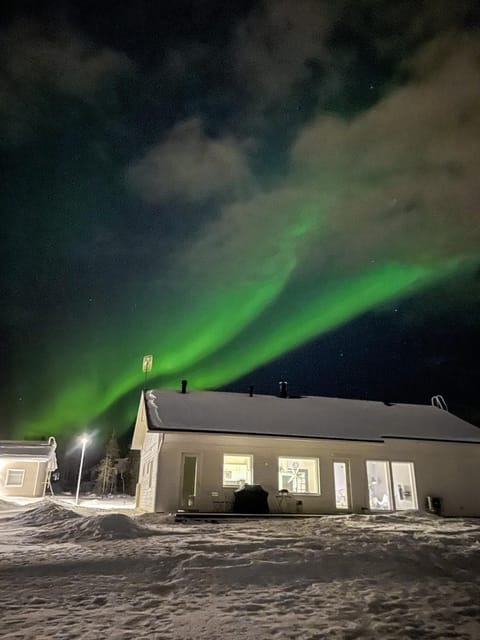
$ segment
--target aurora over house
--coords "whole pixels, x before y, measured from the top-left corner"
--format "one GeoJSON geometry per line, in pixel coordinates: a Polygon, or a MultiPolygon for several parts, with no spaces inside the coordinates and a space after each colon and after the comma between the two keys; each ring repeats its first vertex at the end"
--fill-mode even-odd
{"type": "Polygon", "coordinates": [[[34,11],[21,1],[6,13],[2,31],[0,128],[2,144],[2,295],[1,326],[3,339],[1,413],[5,433],[34,436],[75,432],[92,423],[103,429],[130,427],[142,383],[141,356],[153,353],[152,385],[175,388],[184,376],[195,389],[238,384],[241,391],[247,376],[276,382],[283,374],[298,380],[308,371],[309,393],[376,395],[385,383],[397,401],[428,401],[430,392],[442,393],[460,405],[468,403],[478,369],[479,253],[480,94],[478,8],[474,2],[403,3],[399,8],[388,2],[247,2],[231,11],[214,0],[159,8],[143,2],[121,10],[106,2],[98,15],[69,1],[40,3],[34,11]]]}

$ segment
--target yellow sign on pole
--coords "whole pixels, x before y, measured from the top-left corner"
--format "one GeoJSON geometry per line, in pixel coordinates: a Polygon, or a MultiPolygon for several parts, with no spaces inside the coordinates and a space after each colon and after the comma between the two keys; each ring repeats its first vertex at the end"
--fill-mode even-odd
{"type": "Polygon", "coordinates": [[[153,359],[153,355],[146,355],[143,357],[143,361],[142,368],[143,372],[146,373],[150,372],[152,369],[153,359]]]}

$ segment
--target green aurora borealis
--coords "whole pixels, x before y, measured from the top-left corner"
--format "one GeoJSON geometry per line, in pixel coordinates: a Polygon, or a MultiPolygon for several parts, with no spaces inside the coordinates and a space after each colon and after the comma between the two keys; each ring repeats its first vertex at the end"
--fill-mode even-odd
{"type": "MultiPolygon", "coordinates": [[[[318,335],[339,326],[362,313],[401,296],[412,294],[466,266],[460,260],[430,266],[386,264],[344,281],[337,281],[321,289],[313,287],[299,295],[288,294],[290,309],[285,309],[278,280],[257,285],[254,297],[247,286],[205,299],[197,315],[192,305],[188,318],[170,318],[170,324],[161,328],[155,323],[151,326],[139,324],[138,330],[142,335],[141,339],[134,336],[121,340],[122,347],[105,387],[102,380],[81,375],[78,380],[66,380],[52,405],[47,405],[43,415],[31,422],[27,432],[29,437],[69,429],[77,429],[93,420],[131,390],[142,386],[143,374],[140,367],[142,350],[134,347],[139,342],[150,345],[154,358],[153,378],[156,385],[165,388],[178,388],[181,378],[187,377],[191,388],[203,389],[214,388],[231,381],[318,335]]],[[[136,408],[132,405],[132,413],[124,418],[127,425],[136,408]]],[[[103,356],[101,352],[93,355],[101,362],[103,356]]]]}

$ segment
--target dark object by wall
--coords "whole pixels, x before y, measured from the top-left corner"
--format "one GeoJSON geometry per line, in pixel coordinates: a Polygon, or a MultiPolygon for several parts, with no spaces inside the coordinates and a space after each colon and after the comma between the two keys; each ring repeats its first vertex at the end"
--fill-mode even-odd
{"type": "Polygon", "coordinates": [[[442,503],[441,498],[437,497],[429,496],[427,496],[426,503],[426,507],[428,512],[433,513],[437,515],[441,515],[442,507],[442,503]]]}
{"type": "Polygon", "coordinates": [[[239,489],[234,492],[233,512],[238,513],[250,513],[254,514],[265,513],[269,513],[268,498],[268,492],[263,489],[260,485],[245,485],[243,488],[239,489]]]}

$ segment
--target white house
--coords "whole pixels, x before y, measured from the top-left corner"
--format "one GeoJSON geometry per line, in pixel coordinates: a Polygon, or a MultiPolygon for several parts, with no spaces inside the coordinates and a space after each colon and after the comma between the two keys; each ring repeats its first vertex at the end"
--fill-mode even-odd
{"type": "Polygon", "coordinates": [[[51,473],[57,469],[56,446],[55,438],[50,437],[48,441],[0,441],[0,496],[33,497],[40,497],[44,495],[49,484],[51,473]]]}
{"type": "Polygon", "coordinates": [[[270,511],[321,514],[351,512],[359,513],[426,509],[427,505],[447,516],[480,516],[480,429],[436,406],[399,404],[320,397],[293,398],[208,391],[186,392],[186,384],[183,391],[152,390],[142,393],[131,447],[141,451],[137,506],[148,511],[171,512],[181,509],[206,512],[231,510],[235,490],[241,485],[260,485],[267,491],[270,511]]]}

